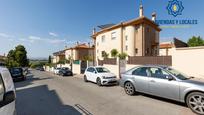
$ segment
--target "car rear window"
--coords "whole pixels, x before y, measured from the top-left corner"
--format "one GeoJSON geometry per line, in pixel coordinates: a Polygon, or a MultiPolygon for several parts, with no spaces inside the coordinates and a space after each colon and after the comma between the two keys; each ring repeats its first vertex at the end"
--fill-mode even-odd
{"type": "Polygon", "coordinates": [[[18,73],[22,73],[22,69],[18,68],[13,68],[9,71],[13,74],[18,73]]]}

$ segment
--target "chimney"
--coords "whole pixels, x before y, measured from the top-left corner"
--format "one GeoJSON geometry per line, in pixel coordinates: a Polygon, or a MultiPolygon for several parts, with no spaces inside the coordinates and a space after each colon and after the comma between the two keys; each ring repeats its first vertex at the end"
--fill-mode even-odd
{"type": "Polygon", "coordinates": [[[142,17],[144,15],[142,2],[141,0],[140,4],[139,13],[139,17],[142,17]]]}
{"type": "Polygon", "coordinates": [[[152,21],[154,21],[155,23],[156,19],[156,12],[153,12],[152,15],[152,21]]]}
{"type": "Polygon", "coordinates": [[[88,42],[88,45],[90,49],[90,42],[88,42]]]}
{"type": "Polygon", "coordinates": [[[96,33],[96,28],[93,28],[92,36],[93,35],[96,33]]]}

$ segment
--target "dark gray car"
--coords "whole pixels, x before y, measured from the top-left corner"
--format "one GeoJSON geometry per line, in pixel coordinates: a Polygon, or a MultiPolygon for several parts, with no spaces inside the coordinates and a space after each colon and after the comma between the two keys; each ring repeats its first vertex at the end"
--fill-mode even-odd
{"type": "Polygon", "coordinates": [[[190,109],[194,112],[198,114],[204,114],[204,84],[203,82],[194,80],[193,77],[189,77],[186,75],[177,71],[177,70],[170,68],[171,67],[161,66],[148,65],[146,66],[139,66],[132,69],[131,69],[123,74],[121,74],[120,84],[123,88],[124,86],[125,92],[129,95],[134,95],[136,92],[140,92],[149,94],[174,100],[181,102],[186,103],[190,109]]]}

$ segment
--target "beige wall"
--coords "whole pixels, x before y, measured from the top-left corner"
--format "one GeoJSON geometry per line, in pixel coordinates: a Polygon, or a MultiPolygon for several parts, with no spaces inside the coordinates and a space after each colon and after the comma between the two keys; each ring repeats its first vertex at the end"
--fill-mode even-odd
{"type": "Polygon", "coordinates": [[[162,56],[166,56],[172,55],[172,52],[173,48],[168,48],[168,50],[166,49],[159,49],[159,55],[162,56]],[[168,52],[168,55],[167,54],[168,52]]]}
{"type": "Polygon", "coordinates": [[[68,57],[72,57],[73,59],[72,54],[73,56],[72,49],[69,49],[65,51],[65,58],[68,59],[70,58],[68,57]]]}
{"type": "Polygon", "coordinates": [[[102,66],[110,70],[112,74],[113,72],[117,77],[118,79],[119,77],[119,66],[117,65],[113,65],[105,64],[102,66]]]}
{"type": "Polygon", "coordinates": [[[98,35],[95,42],[96,48],[95,53],[96,51],[96,62],[98,59],[103,60],[102,55],[102,51],[104,51],[109,54],[109,57],[111,57],[111,53],[110,53],[112,49],[117,49],[120,54],[122,51],[126,53],[130,56],[140,56],[145,55],[145,50],[148,49],[150,53],[147,55],[155,55],[159,54],[158,44],[155,43],[159,43],[159,31],[157,31],[152,27],[147,25],[143,25],[141,24],[136,26],[134,25],[127,26],[122,28],[118,28],[104,33],[98,35]],[[116,32],[116,39],[112,40],[111,35],[112,32],[116,32]],[[105,38],[104,42],[102,42],[102,36],[105,36],[105,38]],[[154,51],[154,53],[151,53],[152,49],[153,48],[157,51],[154,51]],[[138,50],[136,54],[135,49],[139,49],[138,50]],[[157,45],[153,47],[153,43],[157,45]],[[123,34],[123,36],[121,39],[121,34],[123,34]],[[122,42],[121,44],[121,40],[122,38],[122,42]],[[126,48],[127,45],[127,50],[126,48]],[[127,36],[127,40],[126,38],[127,36]]]}
{"type": "MultiPolygon", "coordinates": [[[[204,46],[202,47],[184,48],[173,48],[171,49],[172,61],[172,67],[178,70],[183,73],[187,74],[187,75],[196,77],[197,78],[202,78],[204,79],[204,61],[204,46]]],[[[104,67],[108,68],[110,71],[118,76],[119,76],[119,65],[111,65],[105,64],[104,67]]],[[[128,70],[134,67],[138,66],[140,65],[134,65],[126,64],[126,70],[128,70]]]]}
{"type": "Polygon", "coordinates": [[[126,71],[138,66],[141,66],[139,65],[126,64],[126,71]]]}
{"type": "Polygon", "coordinates": [[[81,68],[80,64],[72,64],[72,70],[74,74],[81,74],[81,68]]]}
{"type": "Polygon", "coordinates": [[[81,57],[86,56],[93,56],[93,50],[95,49],[69,49],[65,51],[65,55],[66,59],[69,59],[70,55],[72,59],[75,60],[79,60],[81,57]]]}
{"type": "Polygon", "coordinates": [[[134,39],[135,27],[133,26],[128,26],[124,28],[123,33],[123,44],[124,42],[123,47],[123,51],[129,55],[130,56],[134,56],[135,55],[134,51],[135,52],[134,48],[135,50],[134,45],[134,39]],[[126,51],[126,46],[128,46],[128,48],[126,51]],[[127,39],[126,41],[126,37],[127,35],[127,39]]]}
{"type": "Polygon", "coordinates": [[[177,69],[184,73],[188,74],[188,75],[200,78],[204,78],[204,60],[203,62],[204,58],[204,47],[196,47],[192,48],[177,48],[172,50],[172,56],[173,64],[172,66],[177,69]]]}
{"type": "Polygon", "coordinates": [[[121,51],[121,28],[119,28],[114,30],[98,35],[96,38],[96,58],[99,57],[97,58],[101,60],[103,59],[102,56],[102,51],[106,51],[109,55],[110,58],[110,55],[111,57],[110,52],[112,49],[117,49],[120,53],[121,51]],[[112,40],[111,37],[111,33],[114,33],[112,32],[116,32],[116,39],[112,40]],[[105,40],[106,41],[102,42],[102,36],[105,35],[105,40]]]}

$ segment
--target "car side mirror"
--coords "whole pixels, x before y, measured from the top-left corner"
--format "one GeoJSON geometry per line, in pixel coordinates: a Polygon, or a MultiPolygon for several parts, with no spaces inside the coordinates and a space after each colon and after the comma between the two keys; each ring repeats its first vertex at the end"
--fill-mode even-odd
{"type": "Polygon", "coordinates": [[[98,72],[94,71],[95,74],[98,74],[96,73],[98,72]]]}
{"type": "Polygon", "coordinates": [[[170,81],[174,80],[174,79],[171,75],[167,75],[166,78],[170,81]]]}
{"type": "Polygon", "coordinates": [[[10,92],[6,92],[3,97],[3,101],[0,102],[0,107],[4,106],[14,101],[16,97],[14,91],[8,91],[10,92]]]}

